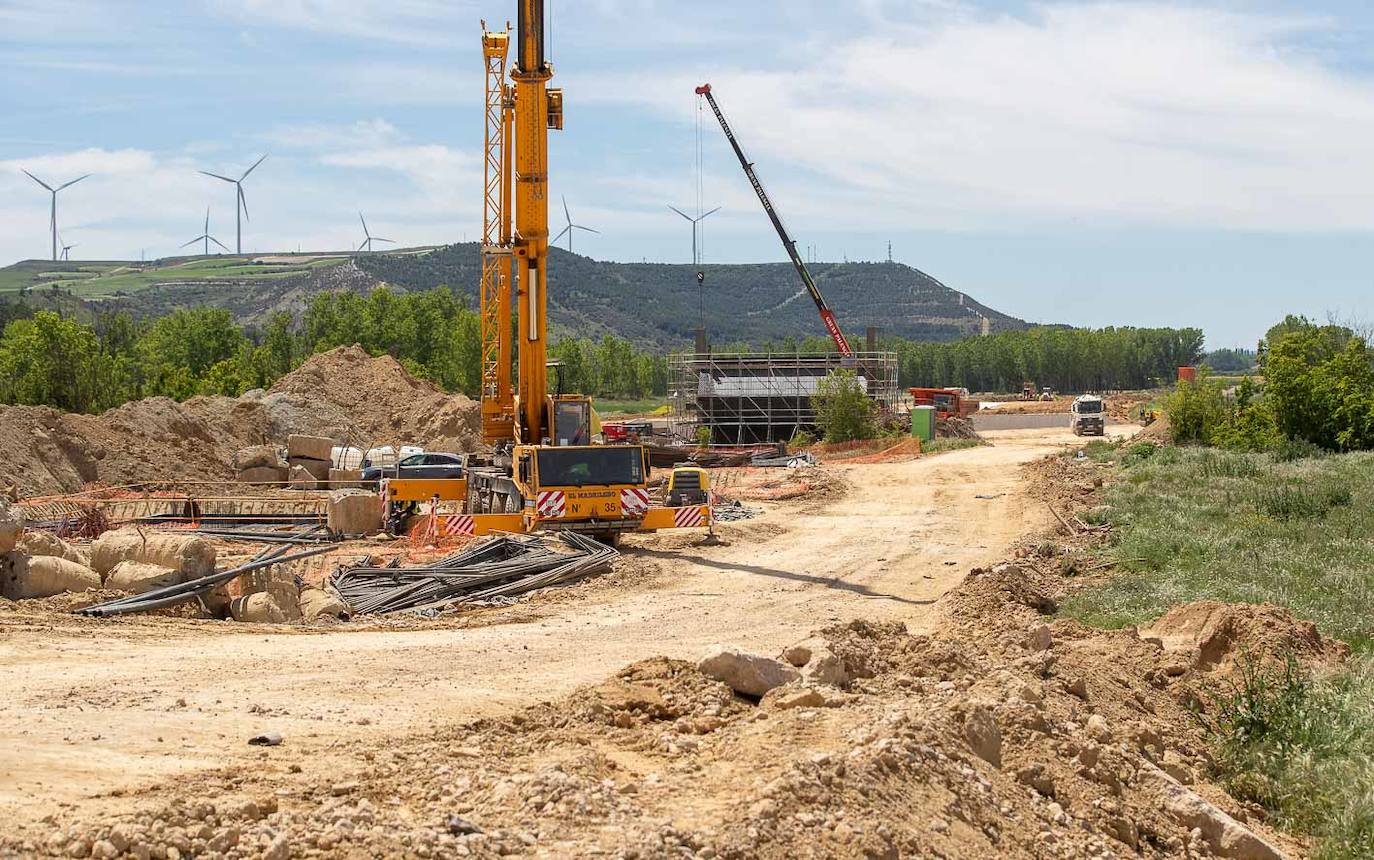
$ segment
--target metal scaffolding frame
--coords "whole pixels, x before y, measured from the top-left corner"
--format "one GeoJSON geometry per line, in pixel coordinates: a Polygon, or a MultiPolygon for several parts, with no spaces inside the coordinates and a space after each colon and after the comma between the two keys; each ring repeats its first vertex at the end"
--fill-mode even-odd
{"type": "Polygon", "coordinates": [[[812,398],[819,381],[838,368],[854,370],[867,394],[885,411],[891,411],[899,399],[897,354],[893,352],[862,352],[847,358],[835,353],[692,353],[673,354],[669,358],[669,399],[675,419],[711,428],[711,444],[740,445],[786,441],[799,431],[816,433],[817,423],[812,398]]]}

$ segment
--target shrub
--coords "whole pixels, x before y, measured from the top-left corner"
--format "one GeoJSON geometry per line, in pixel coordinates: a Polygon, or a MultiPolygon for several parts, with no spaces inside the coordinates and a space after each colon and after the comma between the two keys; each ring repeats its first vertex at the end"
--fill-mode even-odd
{"type": "Polygon", "coordinates": [[[871,439],[876,436],[877,429],[874,402],[868,397],[855,373],[850,370],[841,368],[833,371],[819,382],[813,400],[819,428],[827,442],[842,442],[871,439]]]}

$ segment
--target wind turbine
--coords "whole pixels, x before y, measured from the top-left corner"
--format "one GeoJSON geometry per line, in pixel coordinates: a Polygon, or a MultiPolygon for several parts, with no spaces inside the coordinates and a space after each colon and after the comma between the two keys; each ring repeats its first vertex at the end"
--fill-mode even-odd
{"type": "MultiPolygon", "coordinates": [[[[61,243],[61,261],[70,261],[70,250],[75,247],[79,247],[77,243],[69,244],[61,243]]],[[[59,238],[59,242],[61,242],[60,237],[59,238]]]]}
{"type": "Polygon", "coordinates": [[[209,234],[209,225],[210,211],[208,206],[207,208],[202,236],[201,235],[185,243],[179,247],[184,248],[200,241],[204,241],[204,255],[209,256],[208,250],[209,244],[212,241],[226,252],[230,250],[220,242],[220,241],[209,234]]]}
{"type": "Polygon", "coordinates": [[[573,251],[572,244],[572,235],[574,230],[579,229],[589,232],[599,234],[598,230],[580,225],[574,224],[571,220],[570,214],[565,196],[562,200],[565,211],[565,219],[566,225],[564,229],[552,240],[551,244],[554,244],[566,234],[570,243],[568,249],[570,253],[573,251]]]}
{"type": "Polygon", "coordinates": [[[358,213],[361,221],[366,239],[356,250],[361,251],[365,248],[368,253],[372,253],[372,242],[380,242],[395,243],[395,240],[384,238],[371,236],[362,213],[358,213]]]}
{"type": "Polygon", "coordinates": [[[50,229],[52,236],[52,261],[58,261],[57,203],[57,193],[89,177],[89,173],[54,188],[50,186],[26,170],[21,170],[37,183],[50,192],[51,199],[50,229]]]}
{"type": "Polygon", "coordinates": [[[265,154],[236,180],[225,176],[204,171],[198,171],[203,174],[235,185],[236,191],[236,253],[242,254],[241,235],[242,220],[248,217],[246,198],[243,190],[242,183],[268,155],[265,154]]]}
{"type": "Polygon", "coordinates": [[[693,263],[696,269],[696,275],[699,287],[699,310],[702,328],[705,328],[704,311],[704,283],[705,275],[702,269],[702,256],[698,239],[699,226],[704,219],[722,208],[718,206],[694,218],[669,204],[670,209],[691,223],[692,233],[693,263]]]}

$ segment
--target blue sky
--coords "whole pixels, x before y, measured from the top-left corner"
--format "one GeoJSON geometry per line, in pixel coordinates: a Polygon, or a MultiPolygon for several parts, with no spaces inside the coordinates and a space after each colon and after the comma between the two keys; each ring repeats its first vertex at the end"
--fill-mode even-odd
{"type": "MultiPolygon", "coordinates": [[[[1352,0],[1190,3],[964,2],[960,0],[739,2],[645,0],[553,0],[553,56],[567,100],[567,130],[553,136],[553,191],[567,196],[575,220],[603,232],[578,235],[575,250],[601,259],[689,261],[688,226],[665,206],[695,206],[696,84],[709,79],[797,239],[828,260],[896,257],[1001,310],[1033,320],[1084,324],[1201,325],[1212,346],[1248,345],[1285,312],[1362,321],[1374,318],[1374,10],[1352,0]]],[[[46,195],[19,168],[56,183],[90,171],[96,176],[63,193],[59,223],[75,259],[161,257],[198,233],[208,205],[215,236],[233,245],[233,189],[195,172],[238,173],[264,153],[271,155],[249,180],[245,250],[340,249],[362,241],[356,212],[365,211],[373,233],[415,245],[474,238],[480,229],[481,66],[478,22],[504,23],[515,3],[459,0],[0,0],[0,263],[47,255],[46,195]]],[[[708,221],[706,261],[768,261],[784,255],[710,117],[702,135],[704,202],[725,207],[708,221]]]]}

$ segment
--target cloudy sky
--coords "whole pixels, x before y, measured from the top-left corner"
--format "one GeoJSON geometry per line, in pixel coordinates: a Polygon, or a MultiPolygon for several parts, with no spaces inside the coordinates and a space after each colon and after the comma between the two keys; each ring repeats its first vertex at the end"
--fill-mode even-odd
{"type": "MultiPolygon", "coordinates": [[[[1255,0],[1207,3],[906,0],[724,2],[720,0],[552,0],[552,55],[567,102],[567,129],[553,137],[553,191],[567,197],[575,220],[602,232],[578,235],[576,250],[601,259],[690,261],[689,228],[665,205],[696,206],[697,84],[708,79],[798,240],[825,260],[885,259],[887,251],[1008,314],[1078,324],[1201,324],[1212,346],[1249,345],[1273,321],[1287,312],[1374,320],[1374,12],[1358,0],[1255,0]]],[[[53,183],[96,174],[63,194],[59,226],[76,259],[162,257],[198,233],[208,205],[215,236],[233,246],[234,190],[195,171],[239,174],[265,152],[270,156],[249,179],[245,250],[339,249],[360,243],[359,209],[375,233],[412,245],[474,239],[480,229],[481,19],[503,25],[515,3],[471,0],[0,0],[0,264],[48,254],[47,197],[20,169],[53,183]]],[[[707,262],[781,260],[783,252],[710,116],[702,126],[704,203],[725,207],[708,221],[707,262]]]]}

